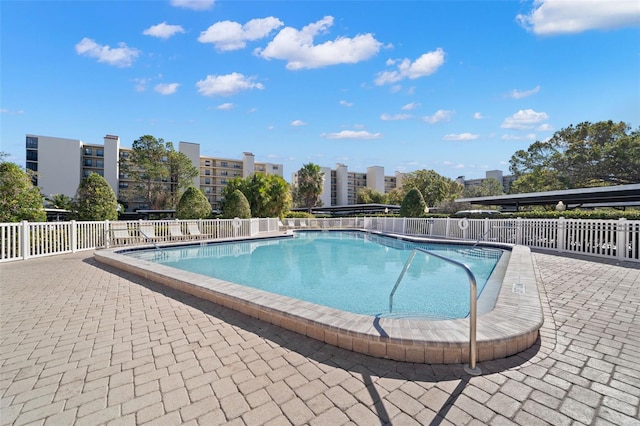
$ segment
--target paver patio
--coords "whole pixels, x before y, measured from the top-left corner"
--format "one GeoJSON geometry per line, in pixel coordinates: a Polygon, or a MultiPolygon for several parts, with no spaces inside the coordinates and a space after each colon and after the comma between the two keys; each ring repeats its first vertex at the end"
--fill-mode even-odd
{"type": "Polygon", "coordinates": [[[554,424],[640,425],[640,266],[538,253],[533,254],[542,285],[545,320],[538,343],[524,353],[501,360],[479,363],[484,375],[471,378],[460,365],[422,365],[378,359],[333,347],[233,311],[96,263],[88,252],[0,264],[0,424],[95,425],[174,424],[205,425],[310,424],[314,425],[373,424],[554,424]]]}

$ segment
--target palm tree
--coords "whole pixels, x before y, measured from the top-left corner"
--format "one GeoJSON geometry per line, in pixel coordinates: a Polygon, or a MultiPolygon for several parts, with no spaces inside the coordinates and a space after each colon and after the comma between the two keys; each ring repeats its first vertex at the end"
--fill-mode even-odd
{"type": "Polygon", "coordinates": [[[296,195],[297,201],[307,208],[310,215],[313,208],[319,203],[319,196],[323,193],[324,175],[319,165],[309,163],[304,165],[298,172],[296,195]]]}

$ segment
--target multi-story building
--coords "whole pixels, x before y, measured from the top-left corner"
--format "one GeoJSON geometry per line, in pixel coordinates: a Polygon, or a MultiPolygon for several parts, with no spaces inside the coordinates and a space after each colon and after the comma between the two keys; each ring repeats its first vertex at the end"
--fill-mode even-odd
{"type": "Polygon", "coordinates": [[[496,180],[502,184],[504,193],[507,194],[509,193],[511,185],[515,179],[515,176],[511,175],[503,175],[503,172],[500,170],[485,171],[485,178],[471,179],[467,180],[464,176],[460,176],[456,178],[456,182],[460,183],[462,185],[466,188],[474,186],[481,186],[484,181],[491,178],[496,180]]]}
{"type": "MultiPolygon", "coordinates": [[[[117,195],[125,191],[135,183],[128,174],[120,170],[120,164],[127,161],[133,150],[120,146],[120,137],[106,134],[102,145],[85,143],[79,140],[27,134],[26,139],[26,167],[36,172],[35,183],[45,195],[62,194],[73,198],[82,179],[92,172],[97,173],[104,177],[117,195]]],[[[199,176],[194,179],[194,185],[202,189],[214,209],[219,208],[223,189],[229,180],[235,177],[246,177],[256,173],[284,176],[282,164],[256,163],[252,153],[245,152],[241,159],[231,159],[200,156],[200,144],[180,141],[178,150],[185,154],[200,172],[199,176]]],[[[129,209],[143,206],[132,203],[129,209]]]]}
{"type": "MultiPolygon", "coordinates": [[[[368,167],[366,173],[356,172],[350,172],[346,165],[338,163],[335,169],[331,169],[327,167],[321,167],[321,170],[324,174],[324,182],[323,191],[320,198],[322,207],[351,205],[356,204],[358,190],[362,188],[367,187],[382,193],[390,192],[392,189],[400,187],[402,183],[403,174],[397,171],[394,176],[384,176],[384,167],[378,166],[374,166],[368,167]]],[[[292,174],[292,184],[297,184],[298,178],[297,172],[292,174]]]]}

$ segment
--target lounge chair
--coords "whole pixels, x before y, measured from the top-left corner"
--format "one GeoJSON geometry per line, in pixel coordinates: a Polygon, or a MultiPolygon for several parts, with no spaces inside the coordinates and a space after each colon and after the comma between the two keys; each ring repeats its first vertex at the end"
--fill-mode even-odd
{"type": "Polygon", "coordinates": [[[187,225],[187,229],[189,236],[194,237],[197,239],[205,237],[204,236],[201,232],[198,226],[198,223],[194,222],[188,222],[187,225]]]}
{"type": "Polygon", "coordinates": [[[293,219],[287,219],[287,227],[290,228],[295,228],[295,220],[293,219]]]}
{"type": "Polygon", "coordinates": [[[158,238],[155,233],[155,230],[153,224],[147,224],[141,223],[139,226],[139,230],[142,241],[148,241],[152,242],[157,240],[158,238]]]}
{"type": "Polygon", "coordinates": [[[185,235],[182,232],[180,223],[176,222],[174,223],[169,223],[168,228],[170,236],[172,240],[180,240],[184,239],[185,235]]]}
{"type": "Polygon", "coordinates": [[[133,238],[129,231],[127,223],[111,222],[110,225],[111,236],[111,240],[112,244],[117,245],[124,245],[130,242],[132,242],[133,238]]]}

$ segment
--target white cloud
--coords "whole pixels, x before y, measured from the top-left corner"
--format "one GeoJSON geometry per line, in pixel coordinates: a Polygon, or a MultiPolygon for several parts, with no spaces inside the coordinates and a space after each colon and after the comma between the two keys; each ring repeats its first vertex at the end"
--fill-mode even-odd
{"type": "Polygon", "coordinates": [[[254,53],[266,59],[281,59],[287,61],[286,69],[293,70],[319,68],[337,64],[356,63],[370,58],[378,53],[381,45],[370,33],[358,35],[352,38],[344,37],[339,37],[332,41],[327,41],[321,44],[313,44],[314,37],[320,34],[326,33],[333,24],[333,16],[327,16],[322,19],[306,26],[300,30],[290,27],[284,27],[264,49],[256,49],[254,53]]]}
{"type": "Polygon", "coordinates": [[[20,115],[24,114],[24,110],[22,109],[15,111],[10,110],[6,108],[2,108],[1,110],[0,108],[0,113],[4,114],[15,115],[20,115]]]}
{"type": "Polygon", "coordinates": [[[478,120],[485,119],[486,117],[482,115],[483,114],[479,112],[475,112],[473,116],[474,119],[478,120]]]}
{"type": "Polygon", "coordinates": [[[390,115],[385,113],[380,116],[380,119],[384,121],[396,121],[409,119],[413,117],[411,114],[400,114],[390,115]]]}
{"type": "Polygon", "coordinates": [[[518,14],[515,19],[522,27],[538,35],[551,35],[577,33],[595,29],[605,30],[630,26],[637,26],[640,18],[640,2],[636,0],[535,0],[533,9],[527,14],[518,14]]]}
{"type": "Polygon", "coordinates": [[[450,121],[451,118],[454,112],[455,111],[443,110],[438,110],[436,113],[430,116],[424,116],[422,120],[431,124],[434,124],[441,121],[450,121]]]}
{"type": "Polygon", "coordinates": [[[320,136],[329,139],[357,139],[364,140],[377,139],[382,137],[382,133],[372,133],[365,131],[344,130],[339,132],[333,133],[322,133],[320,136]]]}
{"type": "Polygon", "coordinates": [[[534,88],[529,90],[521,91],[515,89],[513,90],[509,93],[509,97],[516,99],[522,99],[537,93],[541,90],[539,85],[534,88]]]}
{"type": "Polygon", "coordinates": [[[274,17],[269,17],[260,19],[252,19],[242,26],[240,23],[231,21],[221,21],[214,24],[200,34],[198,41],[202,43],[212,43],[219,51],[228,51],[241,49],[246,47],[246,42],[260,39],[265,37],[272,31],[284,25],[282,21],[274,17]]]}
{"type": "Polygon", "coordinates": [[[94,40],[84,37],[75,47],[77,54],[90,57],[97,58],[98,62],[102,62],[119,67],[129,67],[138,56],[140,51],[134,48],[130,48],[124,43],[119,43],[117,48],[112,48],[107,45],[99,45],[94,40]]]}
{"type": "Polygon", "coordinates": [[[234,108],[234,104],[232,103],[225,103],[218,105],[216,108],[220,110],[229,110],[234,108]]]}
{"type": "Polygon", "coordinates": [[[353,106],[353,103],[343,100],[341,100],[339,101],[340,105],[344,106],[349,107],[353,106]]]}
{"type": "Polygon", "coordinates": [[[295,120],[289,124],[292,126],[296,126],[294,127],[302,126],[306,126],[307,124],[307,123],[301,120],[295,120]]]}
{"type": "Polygon", "coordinates": [[[451,141],[464,141],[475,140],[479,138],[479,135],[475,134],[467,133],[463,133],[459,134],[449,134],[445,135],[442,139],[444,140],[451,141]]]}
{"type": "Polygon", "coordinates": [[[502,123],[501,127],[507,129],[516,129],[520,130],[531,129],[537,124],[548,119],[549,118],[547,114],[543,112],[537,112],[531,109],[521,110],[509,117],[505,118],[504,122],[502,123]]]}
{"type": "Polygon", "coordinates": [[[537,131],[551,131],[555,130],[553,126],[547,123],[545,123],[536,128],[537,131]]]}
{"type": "Polygon", "coordinates": [[[198,11],[203,10],[207,10],[211,8],[214,4],[216,0],[171,0],[171,6],[181,7],[198,11]]]}
{"type": "Polygon", "coordinates": [[[138,92],[143,92],[147,89],[147,84],[152,80],[149,78],[137,78],[132,80],[136,83],[135,86],[135,90],[138,92]]]}
{"type": "Polygon", "coordinates": [[[258,89],[262,90],[265,87],[260,83],[253,83],[254,77],[246,77],[240,73],[235,72],[227,75],[208,75],[205,80],[201,80],[196,83],[196,87],[198,88],[198,92],[206,96],[231,96],[243,90],[258,89]]]}
{"type": "MultiPolygon", "coordinates": [[[[395,83],[406,78],[415,79],[433,74],[444,64],[445,51],[441,48],[439,48],[434,51],[426,53],[421,56],[413,62],[407,58],[400,60],[396,70],[379,72],[375,80],[375,85],[382,85],[395,83]]],[[[387,61],[387,64],[393,66],[399,61],[387,61]]]]}
{"type": "Polygon", "coordinates": [[[404,111],[412,110],[420,106],[420,103],[415,102],[411,102],[411,103],[405,105],[401,107],[401,110],[406,110],[404,111]]]}
{"type": "Polygon", "coordinates": [[[178,25],[170,25],[165,22],[158,24],[150,27],[144,30],[142,34],[165,39],[167,39],[178,33],[186,33],[182,26],[178,25]]]}
{"type": "Polygon", "coordinates": [[[162,84],[157,84],[154,88],[155,91],[164,95],[174,94],[179,86],[179,84],[177,83],[164,84],[160,83],[162,84]]]}
{"type": "Polygon", "coordinates": [[[522,135],[518,135],[506,134],[501,137],[502,140],[535,140],[536,138],[536,134],[534,133],[528,133],[530,134],[522,135]]]}

